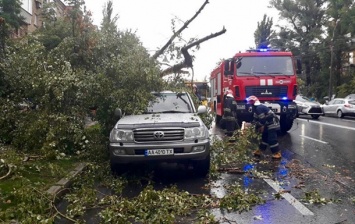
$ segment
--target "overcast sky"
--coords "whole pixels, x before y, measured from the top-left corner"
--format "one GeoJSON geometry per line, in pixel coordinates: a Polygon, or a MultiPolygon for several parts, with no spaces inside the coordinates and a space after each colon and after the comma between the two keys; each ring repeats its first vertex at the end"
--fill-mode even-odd
{"type": "MultiPolygon", "coordinates": [[[[239,51],[244,51],[250,47],[254,48],[254,33],[257,27],[257,22],[260,22],[265,14],[273,18],[275,25],[278,21],[277,11],[267,8],[269,0],[209,0],[209,2],[201,13],[182,34],[185,39],[194,38],[201,38],[220,31],[225,27],[227,32],[215,38],[209,40],[201,44],[201,49],[195,54],[196,58],[194,62],[195,81],[201,81],[209,77],[210,72],[222,58],[229,58],[239,51]]],[[[136,33],[144,45],[149,51],[152,54],[164,45],[172,35],[171,26],[171,19],[177,17],[184,21],[189,20],[206,0],[113,0],[114,13],[118,14],[119,18],[117,26],[120,30],[130,29],[136,33]]],[[[102,19],[102,13],[103,7],[106,1],[90,0],[85,0],[86,6],[93,14],[94,24],[99,25],[102,19]]],[[[181,23],[177,25],[177,29],[183,25],[181,23]]]]}

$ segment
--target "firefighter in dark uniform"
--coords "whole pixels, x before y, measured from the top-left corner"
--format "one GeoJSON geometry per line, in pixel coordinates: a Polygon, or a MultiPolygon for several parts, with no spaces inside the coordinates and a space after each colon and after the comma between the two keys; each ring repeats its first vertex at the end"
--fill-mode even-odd
{"type": "Polygon", "coordinates": [[[253,96],[249,96],[247,100],[249,104],[252,104],[254,108],[254,118],[252,123],[255,125],[257,131],[262,134],[262,138],[258,149],[253,152],[254,156],[260,157],[267,148],[269,146],[272,153],[272,159],[281,159],[281,152],[279,148],[279,145],[277,137],[277,132],[280,128],[279,119],[270,108],[260,103],[257,97],[253,96]]]}
{"type": "Polygon", "coordinates": [[[236,112],[237,114],[237,104],[234,98],[233,91],[231,90],[227,90],[225,93],[224,100],[224,104],[222,121],[226,129],[226,135],[229,136],[233,136],[233,134],[237,127],[236,112]]]}

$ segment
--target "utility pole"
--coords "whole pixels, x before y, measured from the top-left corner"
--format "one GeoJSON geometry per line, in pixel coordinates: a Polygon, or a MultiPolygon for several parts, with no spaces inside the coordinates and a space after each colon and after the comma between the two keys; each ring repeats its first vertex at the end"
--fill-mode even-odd
{"type": "Polygon", "coordinates": [[[328,91],[329,96],[328,96],[330,101],[331,99],[333,94],[332,89],[333,91],[333,82],[332,78],[333,74],[333,65],[334,51],[333,53],[334,45],[334,41],[335,31],[339,21],[338,18],[335,23],[332,35],[331,43],[330,48],[330,58],[331,56],[330,65],[329,82],[329,93],[328,91]]]}

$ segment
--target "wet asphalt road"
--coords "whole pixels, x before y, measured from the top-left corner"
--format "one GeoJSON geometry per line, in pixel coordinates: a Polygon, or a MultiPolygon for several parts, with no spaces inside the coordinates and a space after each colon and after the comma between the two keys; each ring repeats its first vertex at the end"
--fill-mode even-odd
{"type": "MultiPolygon", "coordinates": [[[[247,190],[262,192],[262,196],[266,200],[265,204],[258,206],[247,212],[237,213],[223,213],[218,209],[212,210],[214,215],[225,223],[273,223],[298,223],[302,224],[315,223],[320,224],[355,223],[355,118],[320,117],[317,121],[305,116],[296,119],[292,128],[287,134],[278,137],[283,158],[280,162],[272,162],[268,156],[262,157],[261,161],[251,164],[247,168],[262,171],[273,171],[274,178],[251,178],[247,175],[224,173],[209,189],[205,189],[206,179],[197,177],[193,172],[186,172],[186,166],[164,165],[163,169],[157,168],[154,175],[155,189],[161,189],[175,183],[179,189],[195,194],[213,194],[219,197],[223,197],[225,193],[224,185],[239,183],[247,190]],[[316,204],[304,199],[306,192],[319,191],[319,198],[334,201],[323,205],[316,204]],[[282,191],[281,199],[276,199],[275,194],[282,191]]],[[[84,216],[87,223],[99,223],[96,217],[97,211],[92,211],[84,216]]],[[[124,193],[128,196],[136,196],[142,189],[138,186],[132,186],[124,193]]],[[[221,130],[215,127],[211,130],[214,135],[221,135],[221,130]]],[[[103,193],[110,194],[110,189],[100,189],[103,193]]],[[[63,208],[67,205],[63,201],[59,206],[63,208]]]]}
{"type": "Polygon", "coordinates": [[[258,163],[251,164],[253,168],[259,171],[273,171],[275,178],[249,178],[245,175],[223,174],[221,180],[217,181],[216,186],[210,192],[222,198],[224,194],[223,185],[227,184],[240,183],[246,190],[263,192],[266,203],[255,207],[250,211],[239,214],[233,213],[223,213],[218,209],[214,210],[215,216],[226,219],[225,223],[306,223],[327,223],[331,224],[340,223],[355,223],[355,201],[355,118],[348,117],[341,119],[334,117],[321,117],[316,121],[307,116],[303,116],[296,119],[292,128],[287,134],[278,137],[283,158],[280,162],[272,162],[267,155],[258,163]],[[333,202],[321,205],[313,203],[309,200],[305,200],[305,193],[316,191],[319,193],[319,197],[313,196],[314,199],[323,198],[333,202]],[[285,192],[281,200],[275,199],[275,194],[281,191],[285,192]]]}

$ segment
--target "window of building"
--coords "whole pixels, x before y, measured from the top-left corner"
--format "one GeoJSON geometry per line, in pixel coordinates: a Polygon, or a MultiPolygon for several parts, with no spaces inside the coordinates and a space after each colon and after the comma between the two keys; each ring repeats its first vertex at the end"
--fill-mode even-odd
{"type": "Polygon", "coordinates": [[[22,4],[21,7],[25,10],[31,14],[32,14],[32,0],[21,0],[22,4]]]}

